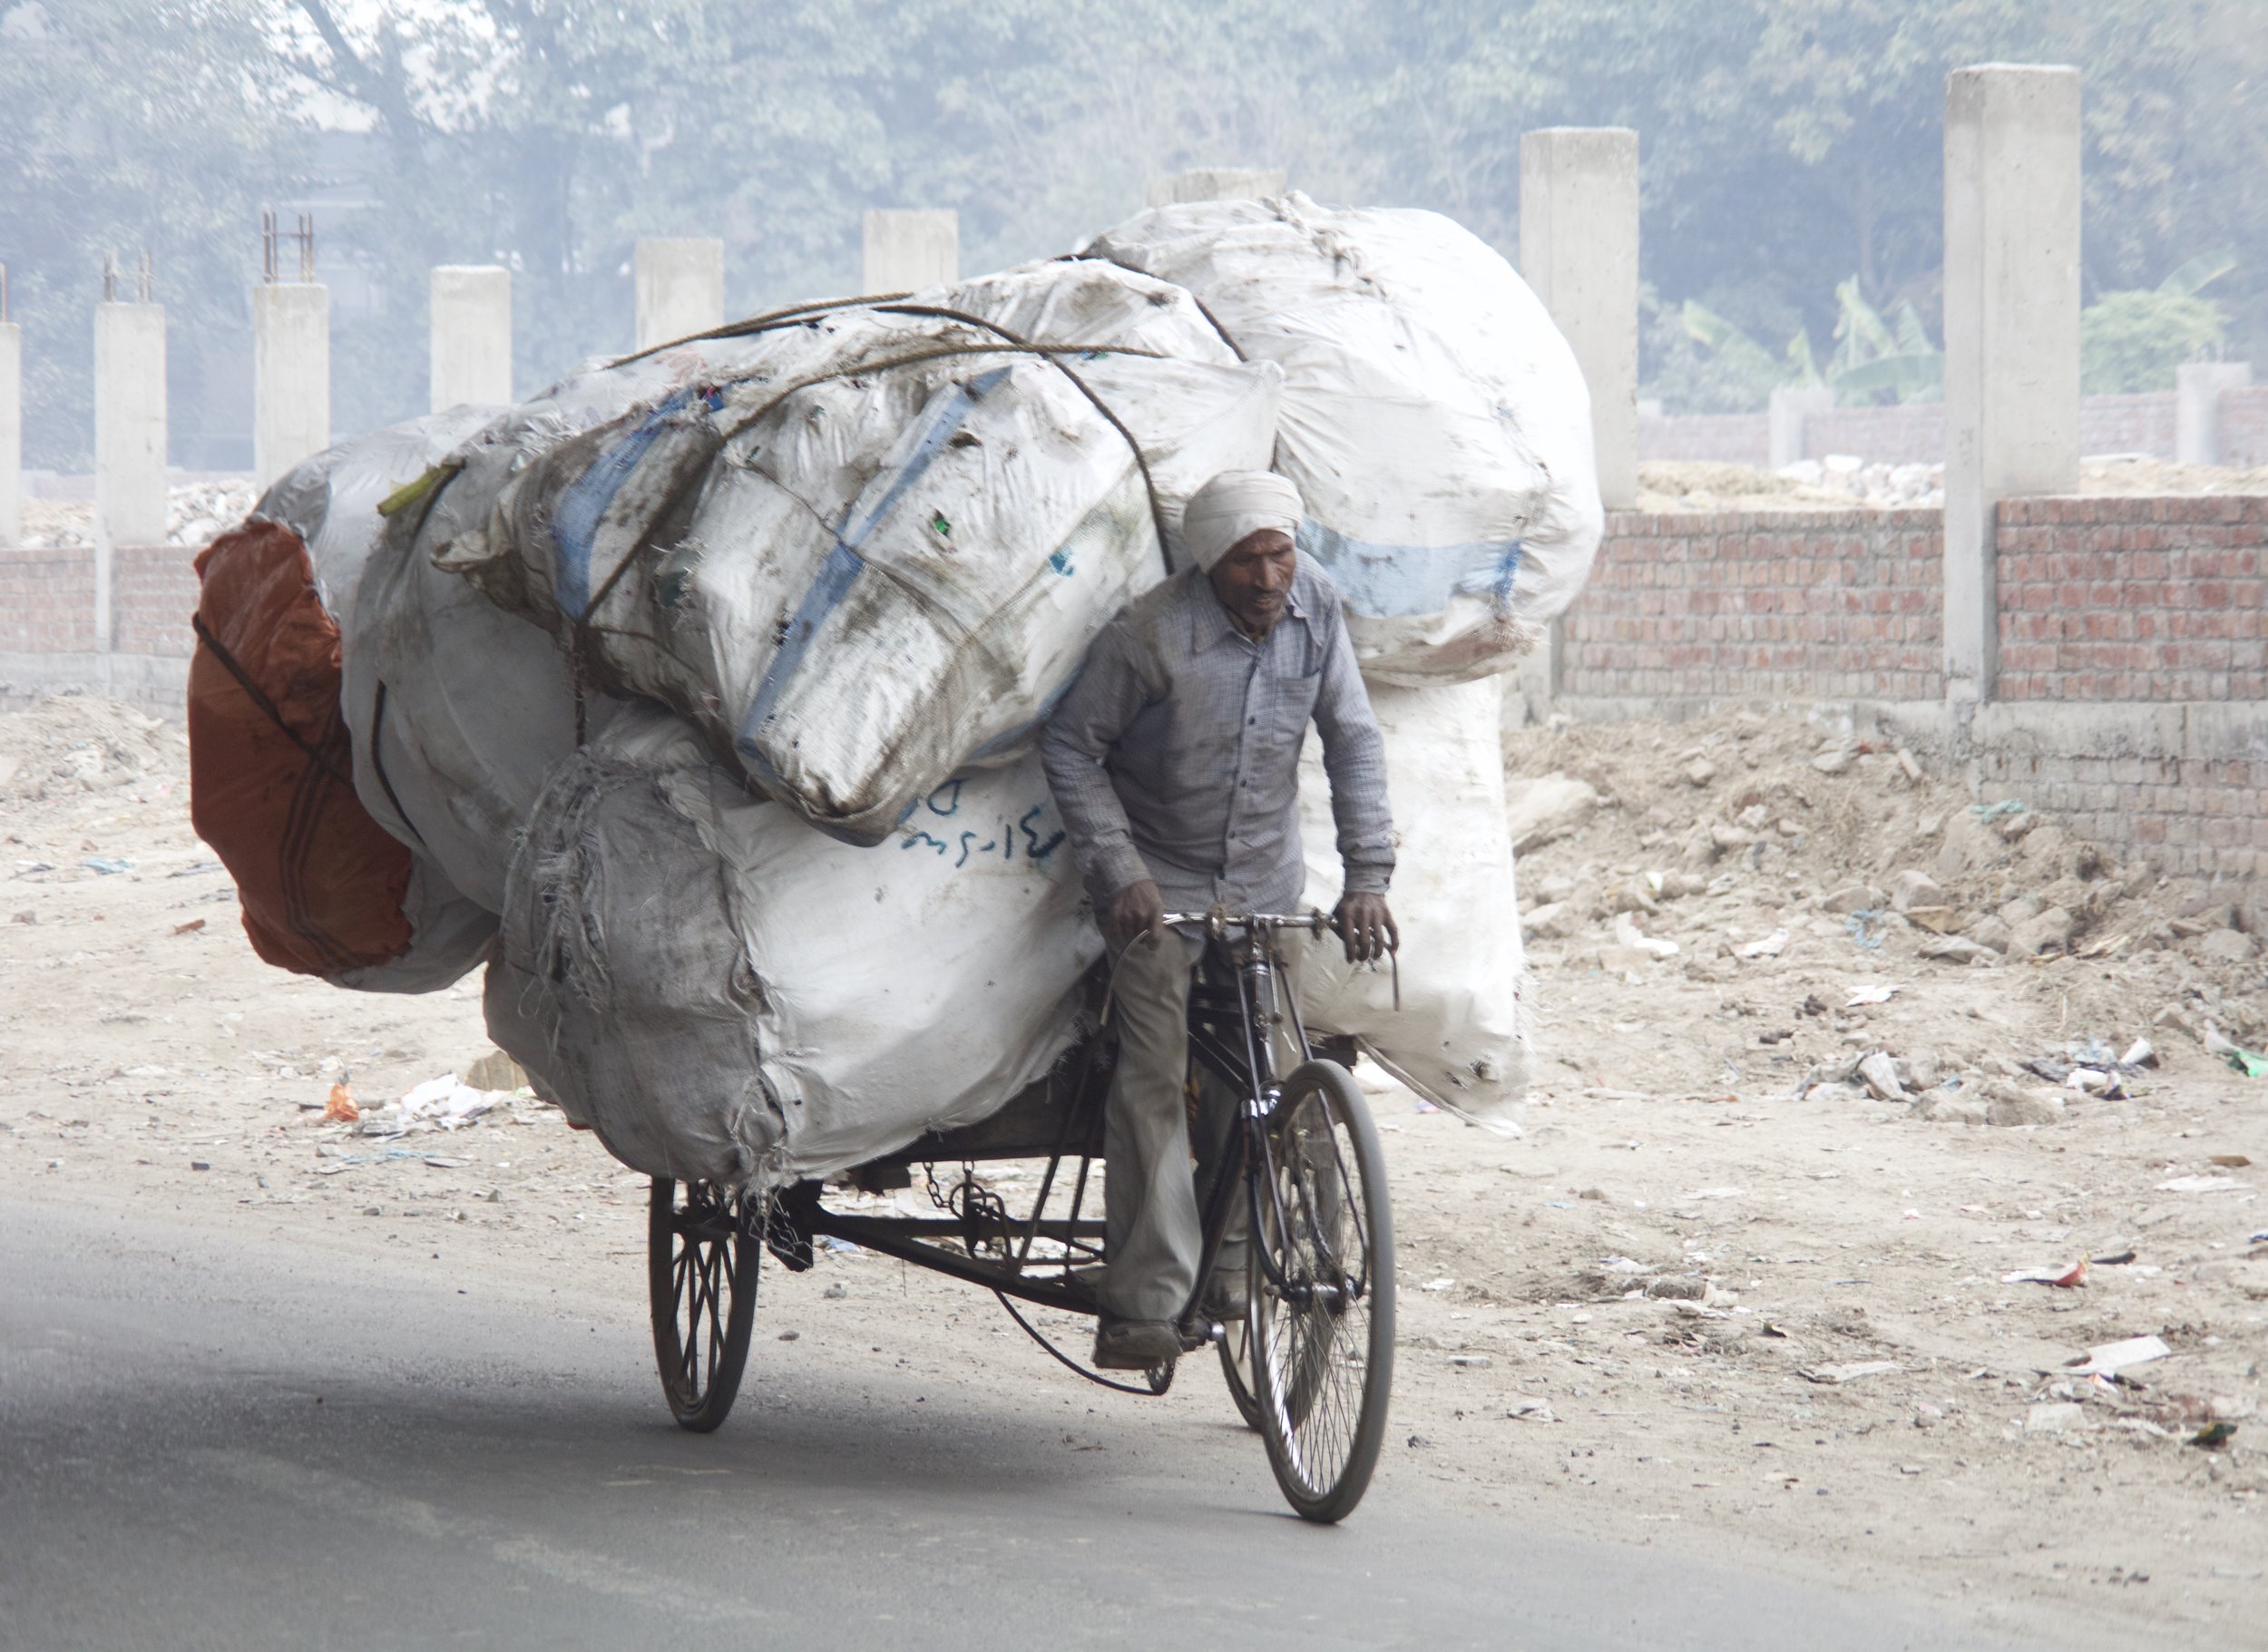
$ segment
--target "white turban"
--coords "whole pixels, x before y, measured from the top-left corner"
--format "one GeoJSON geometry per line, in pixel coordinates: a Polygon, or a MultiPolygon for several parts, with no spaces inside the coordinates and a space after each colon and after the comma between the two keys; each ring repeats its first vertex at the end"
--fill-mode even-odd
{"type": "Polygon", "coordinates": [[[1182,537],[1187,551],[1207,572],[1232,548],[1253,533],[1269,529],[1295,536],[1304,510],[1299,493],[1291,482],[1266,471],[1231,471],[1217,475],[1190,498],[1183,518],[1182,537]]]}

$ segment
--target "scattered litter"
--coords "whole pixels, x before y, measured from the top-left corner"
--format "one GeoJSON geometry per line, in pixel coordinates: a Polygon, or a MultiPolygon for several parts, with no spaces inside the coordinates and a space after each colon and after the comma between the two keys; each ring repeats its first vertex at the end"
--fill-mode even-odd
{"type": "Polygon", "coordinates": [[[1678,1200],[1727,1199],[1744,1197],[1745,1189],[1733,1187],[1722,1187],[1700,1189],[1678,1195],[1678,1200]]]}
{"type": "MultiPolygon", "coordinates": [[[[1681,949],[1677,943],[1646,936],[1637,927],[1634,914],[1626,911],[1616,914],[1613,923],[1614,938],[1619,945],[1652,958],[1662,960],[1677,955],[1681,949]]],[[[1743,955],[1752,955],[1743,949],[1743,955]]]]}
{"type": "Polygon", "coordinates": [[[174,925],[171,933],[176,936],[195,933],[203,930],[207,924],[207,919],[199,918],[174,925]]]}
{"type": "Polygon", "coordinates": [[[1883,943],[1883,936],[1872,927],[1883,914],[1873,911],[1862,910],[1848,914],[1845,918],[1846,932],[1855,946],[1863,951],[1879,951],[1883,943]]]}
{"type": "Polygon", "coordinates": [[[2157,1055],[2147,1039],[2136,1039],[2119,1059],[2119,1066],[2130,1069],[2155,1068],[2159,1065],[2157,1055]]]}
{"type": "Polygon", "coordinates": [[[822,1293],[824,1300],[844,1300],[849,1295],[846,1287],[838,1283],[830,1285],[822,1293]]]}
{"type": "Polygon", "coordinates": [[[2251,1184],[2226,1176],[2196,1175],[2177,1178],[2157,1184],[2156,1190],[2181,1193],[2213,1193],[2248,1189],[2251,1184]]]}
{"type": "Polygon", "coordinates": [[[2130,1265],[2136,1261],[2136,1252],[2129,1248],[2115,1253],[2094,1256],[2087,1258],[2089,1266],[2107,1266],[2130,1265]]]}
{"type": "Polygon", "coordinates": [[[193,1171],[209,1171],[211,1168],[210,1162],[206,1161],[191,1160],[189,1168],[193,1171]]]}
{"type": "Polygon", "coordinates": [[[1872,1361],[1849,1364],[1826,1365],[1799,1370],[1799,1374],[1806,1380],[1822,1385],[1841,1385],[1869,1377],[1897,1373],[1904,1368],[1897,1363],[1887,1361],[1872,1361]]]}
{"type": "Polygon", "coordinates": [[[89,856],[79,862],[82,866],[93,871],[102,875],[123,875],[133,870],[135,863],[128,859],[101,856],[89,856]]]}
{"type": "Polygon", "coordinates": [[[1900,985],[1888,983],[1871,983],[1853,989],[1845,1002],[1845,1008],[1851,1008],[1886,1003],[1901,991],[1900,985]]]}
{"type": "Polygon", "coordinates": [[[400,1098],[365,1118],[361,1133],[375,1137],[392,1137],[434,1127],[451,1131],[476,1120],[507,1098],[503,1093],[477,1090],[462,1083],[455,1073],[448,1073],[417,1085],[400,1098]]]}
{"type": "Polygon", "coordinates": [[[1471,1369],[1488,1368],[1491,1363],[1491,1356],[1485,1354],[1455,1354],[1449,1356],[1448,1363],[1453,1367],[1471,1369]]]}
{"type": "Polygon", "coordinates": [[[2085,1407],[2078,1403],[2068,1401],[2044,1402],[2033,1406],[2024,1414],[2022,1425],[2025,1432],[2062,1432],[2085,1425],[2085,1407]]]}
{"type": "Polygon", "coordinates": [[[1989,824],[2009,816],[2025,812],[2027,806],[2022,800],[2010,798],[1988,805],[1970,805],[1970,813],[1981,821],[1989,824]]]}
{"type": "Polygon", "coordinates": [[[2067,1288],[2083,1286],[2086,1283],[2088,1268],[2087,1260],[2082,1259],[2065,1268],[2052,1266],[2020,1269],[2000,1276],[2001,1284],[2035,1283],[2067,1288]]]}
{"type": "Polygon", "coordinates": [[[2215,1421],[2190,1439],[2189,1444],[2209,1450],[2216,1450],[2226,1444],[2237,1432],[2237,1424],[2225,1421],[2215,1421]]]}
{"type": "Polygon", "coordinates": [[[799,1340],[800,1331],[794,1329],[787,1329],[778,1334],[777,1341],[791,1342],[799,1340]]]}
{"type": "Polygon", "coordinates": [[[217,873],[224,870],[222,864],[216,860],[205,860],[196,862],[175,870],[166,875],[172,879],[217,873]]]}
{"type": "Polygon", "coordinates": [[[2240,1153],[2211,1155],[2210,1162],[2217,1167],[2229,1168],[2247,1168],[2253,1163],[2247,1155],[2240,1153]]]}
{"type": "Polygon", "coordinates": [[[1507,1418],[1548,1423],[1558,1421],[1549,1403],[1541,1398],[1526,1397],[1512,1400],[1505,1414],[1507,1418]]]}
{"type": "Polygon", "coordinates": [[[1788,932],[1782,928],[1761,939],[1740,945],[1735,949],[1736,955],[1743,959],[1756,959],[1780,956],[1789,939],[1788,932]]]}
{"type": "Polygon", "coordinates": [[[2166,1357],[2173,1352],[2161,1337],[2152,1334],[2089,1348],[2086,1359],[2074,1367],[2077,1374],[2114,1377],[2122,1370],[2166,1357]]]}
{"type": "Polygon", "coordinates": [[[2235,1047],[2228,1051],[2226,1058],[2229,1066],[2247,1078],[2258,1078],[2268,1077],[2268,1056],[2240,1047],[2235,1047]]]}
{"type": "Polygon", "coordinates": [[[1452,1287],[1457,1283],[1453,1278],[1443,1277],[1435,1279],[1422,1285],[1421,1289],[1427,1292],[1441,1292],[1452,1287]]]}
{"type": "Polygon", "coordinates": [[[332,1084],[324,1109],[321,1121],[325,1123],[339,1122],[351,1123],[360,1121],[361,1113],[347,1085],[341,1082],[332,1084]]]}

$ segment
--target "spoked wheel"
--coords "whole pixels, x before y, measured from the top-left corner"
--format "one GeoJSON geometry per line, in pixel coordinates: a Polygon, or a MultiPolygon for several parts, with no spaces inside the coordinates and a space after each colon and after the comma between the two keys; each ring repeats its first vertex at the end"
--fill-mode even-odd
{"type": "Polygon", "coordinates": [[[650,1296],[656,1359],[666,1396],[678,1423],[692,1432],[710,1432],[723,1423],[734,1403],[747,1358],[756,1303],[761,1247],[742,1230],[735,1195],[710,1185],[656,1178],[651,1184],[649,1236],[650,1296]]]}
{"type": "Polygon", "coordinates": [[[1266,1162],[1258,1186],[1249,1290],[1252,1362],[1260,1426],[1277,1481],[1295,1510],[1304,1519],[1329,1523],[1350,1513],[1367,1488],[1383,1442],[1391,1383],[1394,1332],[1393,1246],[1383,1161],[1374,1128],[1353,1077],[1336,1063],[1311,1060],[1290,1073],[1269,1126],[1266,1162]]]}
{"type": "Polygon", "coordinates": [[[1263,1429],[1261,1408],[1256,1395],[1257,1382],[1253,1368],[1251,1320],[1248,1315],[1228,1322],[1217,1348],[1226,1383],[1233,1402],[1246,1426],[1257,1432],[1263,1429]]]}

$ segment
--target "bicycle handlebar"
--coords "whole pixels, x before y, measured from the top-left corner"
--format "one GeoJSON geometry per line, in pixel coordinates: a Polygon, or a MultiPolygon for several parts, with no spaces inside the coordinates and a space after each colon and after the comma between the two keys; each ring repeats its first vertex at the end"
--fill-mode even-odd
{"type": "Polygon", "coordinates": [[[1207,912],[1164,912],[1161,922],[1169,926],[1187,924],[1211,924],[1217,921],[1224,927],[1241,927],[1279,929],[1308,929],[1320,934],[1329,930],[1332,922],[1328,915],[1315,910],[1304,914],[1239,913],[1217,909],[1207,912]]]}

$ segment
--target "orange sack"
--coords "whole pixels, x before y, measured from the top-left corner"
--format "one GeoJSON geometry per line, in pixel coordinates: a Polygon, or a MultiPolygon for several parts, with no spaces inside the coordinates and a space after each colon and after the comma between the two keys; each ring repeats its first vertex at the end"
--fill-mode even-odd
{"type": "Polygon", "coordinates": [[[327,976],[388,962],[407,951],[413,935],[402,905],[412,866],[410,851],[386,832],[362,806],[353,787],[351,739],[340,708],[340,630],[318,599],[308,551],[296,531],[279,523],[256,519],[220,537],[195,560],[200,587],[188,689],[192,824],[236,879],[247,934],[262,960],[298,973],[327,976]]]}

